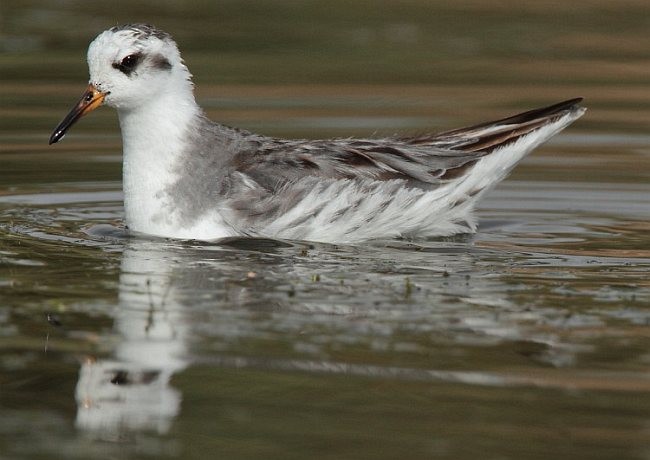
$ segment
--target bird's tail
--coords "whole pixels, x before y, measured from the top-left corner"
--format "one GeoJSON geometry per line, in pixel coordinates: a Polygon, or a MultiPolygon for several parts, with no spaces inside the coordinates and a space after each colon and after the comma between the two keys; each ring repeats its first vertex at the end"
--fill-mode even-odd
{"type": "Polygon", "coordinates": [[[536,147],[545,142],[584,114],[586,109],[578,105],[582,98],[577,98],[542,108],[533,110],[502,119],[438,134],[418,143],[434,145],[466,154],[476,153],[476,157],[468,168],[463,168],[460,174],[451,176],[448,182],[436,191],[443,194],[448,202],[449,220],[473,232],[477,226],[471,210],[484,194],[505,178],[517,163],[536,147]]]}

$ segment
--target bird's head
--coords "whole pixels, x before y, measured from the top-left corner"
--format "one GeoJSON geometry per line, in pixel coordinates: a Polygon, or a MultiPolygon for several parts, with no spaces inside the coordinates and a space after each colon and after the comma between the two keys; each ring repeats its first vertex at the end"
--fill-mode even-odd
{"type": "Polygon", "coordinates": [[[87,56],[90,76],[89,85],[79,101],[57,127],[50,138],[50,144],[59,141],[70,127],[81,117],[103,104],[125,111],[134,110],[162,97],[166,94],[191,89],[190,73],[182,60],[177,46],[170,35],[152,26],[143,24],[129,24],[112,28],[99,34],[89,46],[87,56]]]}

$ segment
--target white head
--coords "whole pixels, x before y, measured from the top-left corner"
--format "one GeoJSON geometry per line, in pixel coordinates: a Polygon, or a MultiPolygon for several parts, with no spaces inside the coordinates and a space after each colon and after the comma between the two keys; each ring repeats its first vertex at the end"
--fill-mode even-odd
{"type": "Polygon", "coordinates": [[[194,104],[191,75],[182,60],[176,44],[170,35],[149,25],[141,24],[128,24],[114,27],[99,34],[89,46],[87,57],[90,75],[89,86],[79,102],[56,128],[50,139],[50,144],[59,141],[68,129],[82,116],[105,103],[110,106],[126,112],[143,107],[152,102],[159,101],[167,96],[172,96],[187,103],[194,104]]]}
{"type": "Polygon", "coordinates": [[[107,105],[120,109],[135,108],[169,91],[178,92],[181,86],[191,91],[190,73],[182,61],[176,44],[170,35],[149,25],[139,24],[129,24],[124,26],[114,27],[102,33],[90,44],[87,57],[90,74],[90,82],[97,90],[106,94],[104,101],[107,105]]]}

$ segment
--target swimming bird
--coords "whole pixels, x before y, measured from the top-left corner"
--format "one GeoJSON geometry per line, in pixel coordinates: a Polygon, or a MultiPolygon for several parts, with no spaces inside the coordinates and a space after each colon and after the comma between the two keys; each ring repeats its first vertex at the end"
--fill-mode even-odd
{"type": "Polygon", "coordinates": [[[578,98],[495,121],[441,133],[412,137],[312,140],[287,140],[264,136],[210,121],[195,101],[191,76],[171,35],[150,25],[129,23],[101,32],[90,45],[87,53],[90,81],[81,99],[55,129],[48,143],[57,143],[79,118],[104,104],[117,109],[123,141],[123,178],[125,222],[131,232],[181,239],[211,240],[233,236],[251,236],[345,243],[381,238],[423,238],[475,232],[477,225],[473,210],[478,200],[508,174],[525,155],[584,114],[578,98]]]}

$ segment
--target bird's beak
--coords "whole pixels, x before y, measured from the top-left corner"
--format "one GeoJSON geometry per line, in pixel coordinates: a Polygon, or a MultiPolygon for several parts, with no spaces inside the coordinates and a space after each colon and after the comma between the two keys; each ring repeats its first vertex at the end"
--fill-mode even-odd
{"type": "Polygon", "coordinates": [[[74,106],[63,120],[57,126],[50,137],[49,142],[50,145],[57,142],[64,137],[67,131],[79,118],[97,108],[102,104],[107,93],[102,92],[98,90],[91,84],[89,85],[78,103],[74,106]]]}

